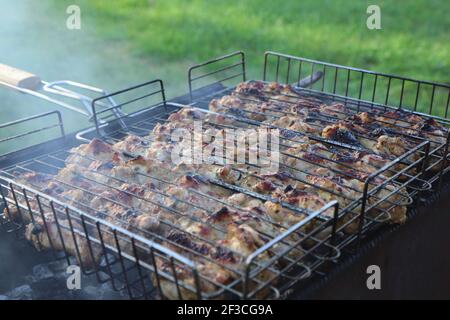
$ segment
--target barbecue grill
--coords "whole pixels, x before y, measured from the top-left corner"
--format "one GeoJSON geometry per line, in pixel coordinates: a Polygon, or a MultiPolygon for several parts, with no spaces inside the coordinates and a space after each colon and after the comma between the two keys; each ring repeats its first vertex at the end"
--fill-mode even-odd
{"type": "MultiPolygon", "coordinates": [[[[341,206],[335,200],[324,204],[318,209],[302,208],[241,186],[209,176],[201,176],[202,182],[228,192],[244,194],[252,200],[276,202],[291,215],[305,217],[287,227],[273,221],[266,221],[277,233],[264,234],[266,241],[247,255],[240,257],[242,264],[225,267],[233,279],[225,284],[210,277],[202,269],[203,265],[215,266],[217,262],[158,233],[143,229],[95,208],[79,199],[50,195],[40,182],[26,183],[18,177],[26,173],[46,175],[68,189],[95,195],[87,188],[60,179],[58,175],[72,155],[71,149],[83,143],[115,145],[131,135],[142,137],[147,144],[146,135],[159,123],[164,123],[172,114],[188,109],[203,115],[218,116],[228,120],[227,124],[209,120],[205,125],[213,129],[238,128],[264,128],[281,130],[280,151],[284,160],[280,161],[280,167],[300,171],[288,164],[301,161],[315,165],[314,161],[291,154],[288,147],[304,138],[320,143],[337,154],[362,151],[360,146],[344,140],[326,138],[309,133],[277,126],[275,121],[290,114],[286,110],[267,108],[263,114],[256,110],[227,108],[215,111],[209,109],[212,100],[221,98],[235,91],[237,82],[246,81],[245,54],[238,51],[191,67],[188,71],[189,94],[167,101],[162,80],[151,81],[109,94],[101,89],[69,81],[41,82],[32,85],[0,81],[3,85],[87,115],[93,123],[92,127],[73,134],[65,134],[62,116],[57,110],[4,124],[0,128],[5,130],[41,119],[54,119],[53,124],[1,139],[1,143],[16,141],[49,130],[59,130],[60,137],[3,155],[0,161],[4,213],[1,221],[4,229],[33,241],[36,247],[63,253],[69,265],[75,257],[84,274],[95,274],[99,282],[110,281],[117,290],[126,289],[131,299],[164,297],[209,299],[220,298],[283,298],[325,275],[341,261],[341,255],[357,253],[362,244],[375,234],[382,232],[393,218],[392,211],[402,207],[415,208],[421,195],[430,191],[439,192],[448,178],[449,136],[448,110],[450,97],[450,86],[379,73],[272,52],[265,53],[262,83],[274,82],[292,85],[293,93],[284,94],[282,101],[263,92],[243,92],[239,98],[256,105],[268,102],[296,105],[306,103],[311,107],[340,102],[347,107],[345,117],[365,112],[370,115],[383,113],[387,122],[392,121],[391,130],[411,144],[411,148],[400,155],[390,158],[375,171],[361,178],[364,187],[354,189],[358,197],[346,199],[346,206],[341,206]],[[399,113],[402,117],[416,115],[447,128],[444,136],[431,133],[424,137],[419,134],[421,128],[407,134],[397,122],[399,113]],[[93,98],[79,90],[97,93],[99,97],[93,98]],[[67,100],[78,100],[82,108],[73,105],[67,100]],[[398,83],[402,91],[393,91],[398,83]]],[[[199,208],[194,201],[187,201],[165,192],[174,182],[161,175],[141,174],[146,179],[159,185],[151,191],[163,199],[172,199],[188,208],[194,208],[212,214],[207,208],[199,208]]],[[[98,185],[112,192],[121,191],[112,181],[125,182],[101,172],[91,172],[87,169],[81,178],[86,182],[98,185]]],[[[244,212],[249,210],[207,193],[187,189],[190,196],[244,212]]],[[[161,207],[175,217],[187,217],[182,210],[143,197],[132,191],[126,191],[127,196],[161,207]]],[[[338,197],[346,198],[337,191],[297,177],[288,177],[313,189],[338,197]]],[[[321,167],[349,176],[348,170],[335,168],[336,160],[318,155],[321,167]]],[[[318,127],[336,124],[341,114],[321,118],[311,125],[318,127]]],[[[161,223],[181,234],[192,236],[179,225],[163,218],[161,223]]],[[[123,203],[113,198],[100,195],[102,201],[123,207],[123,203]]],[[[374,140],[371,135],[361,132],[359,138],[374,140]]],[[[126,151],[124,157],[132,159],[138,155],[126,151]]],[[[77,159],[92,161],[87,154],[77,159]]],[[[191,222],[198,222],[195,216],[187,216],[191,222]]],[[[211,242],[197,235],[200,241],[211,242]]],[[[135,208],[125,207],[131,212],[135,208]]]]}

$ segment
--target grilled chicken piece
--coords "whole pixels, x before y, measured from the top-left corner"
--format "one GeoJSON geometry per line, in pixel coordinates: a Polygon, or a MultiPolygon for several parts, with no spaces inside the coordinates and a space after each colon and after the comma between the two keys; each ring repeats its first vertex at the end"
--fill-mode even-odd
{"type": "MultiPolygon", "coordinates": [[[[279,199],[286,203],[296,205],[311,212],[317,210],[331,200],[337,200],[342,207],[346,207],[354,200],[358,200],[362,193],[351,189],[342,184],[341,185],[329,178],[304,174],[304,183],[294,179],[288,174],[279,174],[262,177],[250,177],[243,174],[239,180],[230,180],[233,170],[229,167],[225,167],[221,170],[222,176],[224,171],[228,173],[228,182],[241,187],[263,194],[267,194],[275,199],[279,199]],[[323,188],[317,190],[317,186],[323,188]]],[[[274,221],[281,223],[288,228],[292,224],[302,220],[304,216],[281,210],[281,205],[268,201],[265,205],[268,213],[274,221]]],[[[331,208],[323,214],[332,217],[333,211],[331,208]]]]}
{"type": "Polygon", "coordinates": [[[330,125],[326,127],[322,130],[322,137],[326,139],[335,141],[356,147],[364,150],[364,147],[352,131],[343,123],[338,123],[340,124],[330,125]]]}
{"type": "MultiPolygon", "coordinates": [[[[245,101],[250,97],[254,99],[253,101],[259,101],[259,103],[265,103],[268,105],[265,111],[268,112],[276,111],[300,115],[301,114],[305,115],[310,111],[312,117],[314,112],[316,116],[324,115],[333,116],[339,119],[344,119],[350,111],[343,104],[337,103],[333,103],[329,105],[325,105],[319,100],[311,96],[303,95],[294,90],[291,86],[277,83],[266,83],[258,81],[249,81],[238,85],[232,94],[233,95],[242,99],[245,101]]],[[[222,100],[223,104],[231,101],[222,100]]],[[[241,107],[245,108],[245,104],[241,107]]]]}
{"type": "MultiPolygon", "coordinates": [[[[14,186],[14,194],[9,190],[7,195],[15,204],[14,196],[20,207],[18,209],[16,205],[10,205],[3,210],[5,216],[13,221],[26,224],[32,220],[28,209],[28,205],[33,212],[39,212],[38,204],[33,194],[27,195],[28,203],[26,200],[22,190],[18,187],[14,186]]],[[[24,185],[29,186],[33,189],[38,190],[42,190],[52,180],[52,176],[48,174],[37,172],[13,172],[12,174],[17,182],[24,185]]],[[[41,200],[46,203],[45,199],[41,200]]]]}
{"type": "MultiPolygon", "coordinates": [[[[218,299],[219,298],[226,298],[218,292],[220,287],[228,284],[233,280],[233,272],[220,266],[219,264],[204,261],[200,258],[195,258],[196,264],[196,272],[201,275],[200,281],[197,281],[193,270],[189,269],[186,265],[175,262],[173,266],[168,257],[159,257],[156,259],[157,273],[152,273],[152,280],[154,284],[159,284],[163,297],[173,300],[183,299],[184,300],[191,300],[198,299],[196,292],[197,284],[199,284],[199,288],[204,298],[218,299]],[[172,279],[176,276],[180,284],[178,288],[172,279]]],[[[182,255],[187,256],[186,252],[180,251],[182,255]]],[[[171,247],[172,251],[175,248],[171,247]]]]}
{"type": "Polygon", "coordinates": [[[174,221],[176,218],[167,213],[164,218],[159,210],[158,204],[164,201],[153,190],[154,186],[150,185],[139,186],[134,184],[123,184],[119,189],[105,190],[90,201],[90,206],[94,208],[100,212],[104,212],[104,219],[108,220],[127,229],[135,229],[139,233],[144,235],[146,231],[153,232],[162,233],[161,229],[165,226],[161,224],[160,220],[174,221]]]}
{"type": "MultiPolygon", "coordinates": [[[[67,214],[72,215],[72,228],[80,230],[83,228],[77,220],[73,218],[74,214],[71,210],[67,211],[64,207],[56,203],[51,204],[46,198],[40,196],[40,202],[39,204],[33,194],[27,194],[28,200],[27,202],[23,196],[16,193],[16,197],[19,205],[24,206],[19,219],[17,210],[9,209],[13,220],[18,220],[25,225],[25,236],[37,250],[42,250],[52,248],[56,250],[62,250],[65,248],[75,256],[79,262],[86,266],[93,266],[98,260],[100,256],[98,247],[94,244],[91,247],[93,253],[91,256],[86,238],[78,234],[72,234],[67,214]],[[77,254],[77,248],[80,255],[77,254]],[[32,216],[29,211],[31,209],[32,216]]],[[[32,172],[34,173],[26,173],[18,176],[18,180],[22,183],[62,201],[67,205],[71,205],[76,208],[75,204],[67,199],[75,198],[85,198],[87,195],[79,190],[63,186],[59,182],[55,181],[53,176],[46,174],[32,172]],[[65,197],[71,194],[73,196],[65,197]]],[[[84,212],[89,212],[86,208],[82,208],[84,212]]]]}
{"type": "Polygon", "coordinates": [[[70,150],[70,154],[66,160],[67,163],[74,163],[80,165],[88,167],[93,160],[112,161],[119,161],[125,158],[122,154],[114,150],[112,146],[98,139],[94,138],[89,144],[83,144],[77,147],[70,150]]]}
{"type": "Polygon", "coordinates": [[[398,157],[402,155],[408,151],[411,147],[405,140],[400,137],[391,137],[383,135],[378,138],[376,143],[373,148],[376,153],[380,155],[392,155],[398,157]]]}
{"type": "Polygon", "coordinates": [[[326,123],[333,121],[333,117],[340,119],[345,117],[345,108],[342,104],[322,105],[311,106],[308,104],[298,103],[294,104],[276,100],[262,101],[235,95],[224,96],[219,99],[212,99],[208,107],[212,111],[243,119],[250,119],[266,123],[271,123],[283,127],[287,123],[302,122],[314,124],[317,126],[322,126],[326,123]]]}
{"type": "MultiPolygon", "coordinates": [[[[241,94],[258,97],[276,97],[282,95],[298,97],[297,91],[296,93],[291,86],[275,82],[268,83],[260,81],[248,81],[238,84],[233,92],[236,94],[241,94]]],[[[289,97],[286,97],[287,102],[289,97]]],[[[308,101],[315,101],[313,99],[308,101]]]]}
{"type": "Polygon", "coordinates": [[[284,112],[283,108],[288,108],[289,105],[281,102],[276,104],[268,102],[261,102],[250,99],[242,99],[236,96],[228,95],[218,99],[213,99],[209,104],[209,110],[218,113],[225,114],[231,117],[235,117],[243,119],[250,119],[262,122],[278,116],[280,112],[284,112]]]}
{"type": "MultiPolygon", "coordinates": [[[[201,276],[200,285],[204,294],[218,294],[221,285],[229,284],[233,280],[241,279],[241,275],[230,270],[245,271],[243,261],[258,248],[263,245],[264,241],[256,230],[246,223],[248,220],[242,221],[239,213],[230,211],[226,209],[222,209],[215,215],[208,218],[208,223],[219,222],[220,230],[210,227],[216,224],[188,223],[187,225],[180,224],[187,233],[173,230],[168,233],[166,246],[197,262],[197,270],[201,276]],[[240,223],[234,222],[236,219],[240,223]]],[[[179,299],[178,292],[174,283],[166,280],[160,275],[159,280],[164,296],[171,299],[179,299]]],[[[181,267],[175,270],[177,278],[187,284],[194,284],[194,275],[185,268],[181,267]]],[[[276,265],[262,271],[255,277],[262,281],[266,281],[275,277],[276,265]]],[[[173,276],[173,268],[169,269],[168,262],[161,258],[157,258],[157,265],[161,275],[167,273],[173,276]]],[[[191,299],[197,297],[191,291],[181,288],[182,299],[191,299]]],[[[269,259],[268,253],[264,252],[255,259],[255,263],[263,263],[269,259]]],[[[256,283],[250,283],[249,288],[256,289],[256,283]]],[[[262,290],[259,295],[267,294],[267,290],[262,290]]]]}
{"type": "Polygon", "coordinates": [[[442,144],[446,142],[446,138],[450,129],[442,125],[434,119],[424,119],[416,115],[412,115],[406,118],[411,125],[405,132],[412,135],[417,135],[425,138],[431,141],[435,144],[442,144]]]}
{"type": "Polygon", "coordinates": [[[358,160],[356,163],[356,168],[360,169],[362,171],[366,170],[366,172],[371,173],[375,172],[377,168],[378,169],[384,167],[389,161],[382,157],[377,155],[371,154],[366,154],[359,157],[358,155],[358,160]]]}
{"type": "Polygon", "coordinates": [[[79,264],[89,268],[97,265],[101,257],[101,248],[96,244],[87,240],[84,236],[71,232],[68,221],[60,218],[57,223],[52,215],[45,215],[45,221],[39,217],[36,221],[25,226],[25,237],[38,251],[52,249],[58,251],[65,250],[74,255],[79,264]]]}
{"type": "MultiPolygon", "coordinates": [[[[220,285],[225,285],[230,283],[234,280],[241,278],[240,274],[230,271],[235,269],[242,270],[244,265],[242,262],[244,257],[263,244],[256,234],[251,228],[244,225],[239,226],[232,223],[227,226],[226,238],[217,241],[217,244],[213,246],[186,236],[182,233],[173,232],[168,236],[168,240],[176,244],[165,244],[170,248],[186,257],[196,261],[197,272],[201,277],[199,283],[203,294],[208,295],[216,295],[215,298],[226,298],[219,293],[220,285]]],[[[173,299],[193,299],[197,298],[195,291],[195,278],[192,271],[181,265],[174,270],[168,261],[163,258],[158,258],[156,262],[159,273],[159,281],[162,293],[166,298],[173,299]],[[174,277],[174,271],[178,280],[182,283],[192,286],[190,291],[180,287],[181,297],[179,297],[177,288],[174,282],[165,280],[164,275],[174,277]]],[[[264,270],[256,277],[262,281],[267,281],[273,273],[268,270],[264,270]]],[[[256,285],[252,283],[248,285],[252,290],[256,285]]],[[[267,260],[268,256],[261,258],[267,260]]],[[[155,276],[153,276],[154,283],[156,281],[155,276]]]]}
{"type": "Polygon", "coordinates": [[[449,129],[445,127],[433,119],[425,119],[409,112],[401,111],[390,111],[386,112],[375,112],[371,114],[364,112],[359,113],[350,118],[350,120],[362,125],[366,129],[367,133],[375,137],[386,136],[397,138],[401,138],[407,147],[408,150],[423,141],[420,139],[423,138],[430,141],[432,147],[436,147],[446,142],[446,136],[449,129]]]}
{"type": "Polygon", "coordinates": [[[281,128],[283,128],[294,131],[301,132],[307,134],[312,134],[316,135],[320,134],[321,130],[321,128],[316,126],[312,126],[302,119],[295,116],[283,116],[274,121],[266,121],[266,123],[269,123],[281,128]]]}
{"type": "Polygon", "coordinates": [[[125,139],[114,144],[112,147],[115,150],[127,153],[133,155],[138,155],[144,153],[148,148],[151,142],[147,139],[146,138],[133,135],[128,135],[125,139]]]}
{"type": "Polygon", "coordinates": [[[172,182],[179,178],[183,174],[194,171],[194,168],[184,165],[174,166],[168,162],[162,162],[157,159],[151,160],[140,155],[135,158],[122,163],[112,168],[110,172],[111,176],[123,182],[131,182],[141,184],[150,183],[157,188],[161,187],[163,188],[168,182],[172,182]]]}
{"type": "Polygon", "coordinates": [[[346,119],[351,112],[349,108],[345,107],[343,104],[339,103],[333,103],[329,105],[324,104],[320,106],[316,112],[316,115],[320,117],[321,116],[325,115],[332,118],[337,119],[342,119],[340,120],[346,119]]]}
{"type": "Polygon", "coordinates": [[[392,128],[396,130],[403,129],[409,130],[411,129],[415,129],[419,131],[423,130],[427,131],[432,130],[441,130],[446,131],[445,127],[432,118],[425,119],[418,115],[412,113],[408,111],[396,110],[394,111],[379,112],[375,112],[371,117],[372,121],[376,121],[387,127],[392,128]]]}
{"type": "MultiPolygon", "coordinates": [[[[327,203],[319,197],[311,193],[294,189],[290,192],[288,192],[282,196],[282,200],[301,209],[314,212],[322,207],[327,203]]],[[[303,220],[306,215],[289,210],[284,207],[279,203],[268,201],[265,203],[265,207],[269,216],[276,222],[281,224],[287,228],[303,220]]],[[[333,210],[324,211],[325,216],[332,217],[333,210]]]]}

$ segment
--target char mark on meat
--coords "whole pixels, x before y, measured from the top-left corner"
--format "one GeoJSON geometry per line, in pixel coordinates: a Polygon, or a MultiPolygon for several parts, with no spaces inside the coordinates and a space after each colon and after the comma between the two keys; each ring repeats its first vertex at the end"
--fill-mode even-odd
{"type": "Polygon", "coordinates": [[[210,252],[210,248],[205,244],[199,244],[194,242],[187,234],[177,231],[170,231],[167,237],[168,240],[178,244],[184,247],[192,250],[200,254],[204,255],[208,255],[210,252]]]}

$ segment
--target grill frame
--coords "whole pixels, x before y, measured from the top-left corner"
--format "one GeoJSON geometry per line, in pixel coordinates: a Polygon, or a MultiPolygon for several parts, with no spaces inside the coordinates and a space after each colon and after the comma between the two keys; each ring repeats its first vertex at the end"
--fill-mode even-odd
{"type": "MultiPolygon", "coordinates": [[[[157,250],[164,254],[180,261],[183,263],[187,262],[185,258],[182,259],[176,255],[172,256],[172,252],[166,248],[166,250],[161,250],[157,244],[144,238],[142,239],[134,237],[134,235],[126,230],[117,226],[112,225],[108,222],[81,212],[80,210],[66,205],[57,199],[53,199],[47,195],[43,194],[38,191],[16,183],[14,180],[6,179],[5,181],[11,184],[8,186],[13,190],[20,188],[28,192],[35,194],[39,198],[44,198],[61,207],[64,208],[62,214],[68,217],[68,221],[78,214],[81,220],[84,219],[93,219],[95,225],[99,224],[112,230],[116,230],[115,237],[117,240],[117,232],[129,237],[130,242],[138,241],[152,250],[157,250]]],[[[96,111],[96,102],[103,99],[107,99],[114,96],[146,85],[158,83],[161,87],[160,91],[153,93],[157,94],[161,93],[161,103],[157,105],[146,108],[130,115],[131,116],[141,116],[153,110],[158,107],[163,109],[167,112],[168,105],[177,107],[177,105],[166,101],[163,84],[162,80],[154,80],[141,85],[136,86],[107,95],[94,100],[93,106],[95,126],[79,133],[75,136],[66,136],[64,133],[61,118],[59,122],[62,130],[64,144],[70,139],[74,144],[76,140],[86,141],[91,134],[104,135],[103,129],[114,127],[116,120],[109,121],[105,125],[100,122],[101,119],[96,111]]],[[[123,275],[115,276],[110,273],[109,278],[103,279],[99,275],[98,270],[86,270],[83,267],[83,272],[88,273],[96,272],[98,278],[100,282],[105,281],[116,281],[124,284],[122,285],[122,289],[130,289],[130,280],[127,279],[127,274],[125,264],[125,260],[130,260],[129,257],[124,257],[124,254],[121,250],[120,244],[116,240],[116,254],[118,257],[117,263],[121,267],[123,275]]],[[[246,76],[245,65],[245,57],[242,52],[238,52],[218,58],[190,68],[188,72],[189,96],[192,99],[196,97],[196,90],[193,90],[192,79],[192,73],[196,68],[206,66],[225,59],[236,57],[242,58],[241,62],[237,63],[232,67],[242,67],[242,72],[233,77],[232,79],[242,76],[244,81],[246,76]]],[[[361,243],[366,232],[373,231],[373,228],[365,227],[365,223],[360,223],[360,226],[358,234],[345,242],[341,242],[336,247],[338,251],[343,249],[347,250],[352,245],[361,243]]],[[[423,142],[418,149],[413,149],[407,154],[400,157],[396,161],[401,161],[407,158],[409,154],[417,151],[421,148],[424,148],[421,153],[425,156],[422,160],[425,164],[429,158],[429,142],[423,142]]],[[[395,165],[395,161],[388,165],[389,166],[372,176],[366,182],[365,193],[362,199],[362,203],[368,202],[367,191],[370,180],[395,165]]],[[[331,203],[312,215],[317,216],[329,208],[333,206],[337,216],[337,203],[331,203]]],[[[439,182],[441,183],[445,173],[444,170],[447,158],[445,156],[442,161],[442,170],[440,171],[439,182]]],[[[255,292],[248,292],[249,290],[245,289],[240,297],[243,298],[251,298],[255,296],[255,292]]],[[[194,263],[191,261],[185,265],[192,267],[192,273],[195,274],[197,285],[198,283],[198,275],[194,263]]],[[[131,298],[148,298],[150,295],[144,288],[142,296],[136,296],[129,292],[131,298]]],[[[250,271],[243,280],[243,283],[246,284],[251,281],[250,271]]],[[[268,248],[261,248],[251,257],[255,257],[268,248]]],[[[360,217],[361,222],[365,221],[364,213],[367,211],[363,208],[360,217]]],[[[36,117],[32,119],[29,118],[20,120],[9,125],[13,125],[23,121],[29,121],[37,118],[36,117]]],[[[206,296],[205,296],[197,289],[197,297],[202,298],[211,298],[206,296]]],[[[91,237],[85,227],[85,237],[89,243],[91,237]]],[[[317,270],[325,264],[326,261],[320,261],[317,270]]],[[[68,229],[74,234],[73,226],[69,223],[68,229]]],[[[65,250],[67,262],[70,263],[69,255],[67,251],[65,250]]],[[[291,287],[295,285],[302,279],[299,279],[288,286],[291,287]]],[[[180,285],[176,279],[172,279],[178,287],[180,285]]],[[[18,232],[18,228],[13,228],[8,230],[18,232]]],[[[114,267],[108,263],[108,260],[106,269],[114,267]]],[[[364,104],[364,101],[356,100],[358,104],[364,104]]],[[[55,210],[52,210],[56,219],[59,215],[55,213],[55,210]]],[[[136,280],[138,281],[142,280],[145,276],[141,276],[136,280]]],[[[136,269],[139,269],[140,263],[136,263],[136,269]]],[[[443,148],[447,147],[448,151],[448,137],[447,140],[447,145],[441,147],[443,148]]],[[[3,200],[6,202],[4,192],[2,195],[3,200]]],[[[301,226],[293,226],[294,230],[301,227],[301,226]]],[[[219,72],[214,73],[215,76],[216,74],[229,69],[224,70],[219,70],[219,72]]],[[[120,105],[109,108],[112,109],[120,107],[120,105]]],[[[12,155],[8,155],[8,159],[13,159],[12,155]]],[[[116,289],[121,289],[119,285],[115,285],[116,289]]],[[[33,132],[26,134],[32,134],[39,131],[34,130],[33,132]]],[[[351,101],[352,99],[348,97],[345,99],[351,101]]],[[[104,252],[104,256],[107,257],[107,252],[104,252]]],[[[249,264],[253,263],[252,262],[251,258],[248,263],[249,264]]],[[[266,69],[264,69],[264,78],[266,73],[266,69]]],[[[222,81],[231,80],[223,78],[222,81]]],[[[213,74],[208,74],[203,78],[213,74]]],[[[372,102],[372,106],[377,105],[372,102]]],[[[42,211],[37,214],[42,214],[42,211]]],[[[135,248],[134,243],[132,248],[135,248]]],[[[288,288],[283,289],[288,291],[288,288]]],[[[335,219],[334,225],[337,220],[335,219]]],[[[435,149],[433,152],[437,152],[435,149]]],[[[244,285],[245,288],[248,286],[244,285]]],[[[272,296],[277,297],[278,295],[272,296]]],[[[37,213],[32,213],[32,215],[37,213]]]]}

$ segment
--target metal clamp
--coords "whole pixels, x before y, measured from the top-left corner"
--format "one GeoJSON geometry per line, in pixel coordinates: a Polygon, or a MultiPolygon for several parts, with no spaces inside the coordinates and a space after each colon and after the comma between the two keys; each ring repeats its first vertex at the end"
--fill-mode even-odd
{"type": "MultiPolygon", "coordinates": [[[[92,108],[92,103],[95,98],[90,97],[67,87],[85,90],[105,96],[109,94],[104,90],[99,88],[69,80],[64,80],[49,82],[43,81],[38,77],[28,72],[5,65],[0,65],[0,85],[22,93],[31,95],[46,101],[50,102],[67,109],[81,114],[88,117],[90,121],[93,121],[94,112],[92,108]],[[49,94],[56,96],[77,100],[81,105],[74,105],[61,100],[57,97],[53,97],[49,94]]],[[[116,103],[112,97],[108,97],[106,100],[96,104],[105,109],[111,108],[115,117],[119,119],[119,124],[125,128],[124,122],[120,120],[126,115],[116,103]]]]}

